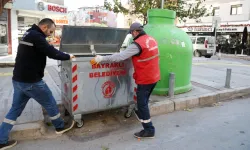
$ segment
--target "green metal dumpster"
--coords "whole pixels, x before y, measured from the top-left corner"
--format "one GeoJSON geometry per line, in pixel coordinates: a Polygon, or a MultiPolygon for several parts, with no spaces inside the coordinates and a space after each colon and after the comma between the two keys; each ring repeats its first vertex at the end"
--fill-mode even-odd
{"type": "Polygon", "coordinates": [[[175,90],[174,88],[175,94],[185,93],[192,89],[191,80],[192,60],[192,56],[193,48],[191,40],[187,34],[183,31],[175,26],[176,12],[170,10],[164,9],[152,9],[148,11],[148,24],[144,27],[147,34],[153,37],[157,40],[159,46],[160,56],[160,63],[161,79],[152,94],[159,95],[166,95],[168,91],[169,87],[169,73],[174,72],[176,77],[175,86],[175,90]]]}

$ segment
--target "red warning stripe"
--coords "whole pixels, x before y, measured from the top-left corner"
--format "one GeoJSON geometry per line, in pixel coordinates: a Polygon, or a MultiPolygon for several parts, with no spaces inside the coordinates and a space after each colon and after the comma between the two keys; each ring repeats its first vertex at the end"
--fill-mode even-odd
{"type": "Polygon", "coordinates": [[[77,104],[73,107],[73,111],[76,111],[78,108],[78,104],[77,104]]]}
{"type": "MultiPolygon", "coordinates": [[[[77,83],[72,89],[73,93],[76,93],[76,94],[75,96],[74,96],[72,100],[73,102],[74,103],[78,100],[78,96],[77,93],[75,92],[77,92],[78,87],[77,83]]],[[[78,67],[77,65],[74,65],[72,69],[72,75],[77,71],[78,67]]],[[[78,79],[78,75],[76,75],[78,74],[74,75],[72,79],[72,83],[75,83],[78,79]]],[[[73,104],[73,111],[74,113],[78,108],[78,104],[74,104],[76,105],[73,104]]]]}
{"type": "Polygon", "coordinates": [[[136,98],[135,94],[133,98],[136,103],[137,100],[137,96],[136,98]]]}
{"type": "Polygon", "coordinates": [[[78,95],[75,95],[73,98],[73,102],[77,101],[78,97],[78,95]]]}
{"type": "Polygon", "coordinates": [[[72,80],[73,83],[77,81],[78,77],[79,76],[75,75],[72,80]]]}
{"type": "Polygon", "coordinates": [[[137,90],[137,88],[134,88],[134,92],[138,91],[137,90]]]}
{"type": "Polygon", "coordinates": [[[75,65],[74,67],[73,65],[72,72],[73,73],[77,71],[77,65],[75,65]]]}
{"type": "Polygon", "coordinates": [[[75,93],[77,91],[78,87],[76,84],[73,88],[73,93],[75,93]]]}

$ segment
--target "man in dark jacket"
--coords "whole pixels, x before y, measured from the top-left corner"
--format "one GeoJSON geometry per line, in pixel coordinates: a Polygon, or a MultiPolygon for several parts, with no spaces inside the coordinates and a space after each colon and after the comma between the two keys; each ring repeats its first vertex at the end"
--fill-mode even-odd
{"type": "Polygon", "coordinates": [[[54,33],[56,26],[54,22],[50,18],[45,18],[39,22],[38,26],[34,24],[24,35],[18,46],[18,50],[16,58],[15,67],[13,73],[13,80],[12,80],[14,89],[13,102],[12,106],[10,110],[4,119],[0,127],[0,150],[10,148],[16,145],[18,141],[8,141],[8,137],[10,132],[14,125],[17,119],[21,114],[30,98],[34,99],[45,108],[49,115],[53,125],[56,129],[56,133],[59,134],[65,133],[65,132],[70,130],[74,125],[74,121],[72,121],[68,124],[64,124],[64,122],[61,117],[55,100],[50,90],[42,78],[44,77],[44,71],[46,64],[46,60],[47,56],[50,58],[58,60],[71,60],[74,56],[59,51],[52,46],[47,43],[46,38],[54,33]]]}

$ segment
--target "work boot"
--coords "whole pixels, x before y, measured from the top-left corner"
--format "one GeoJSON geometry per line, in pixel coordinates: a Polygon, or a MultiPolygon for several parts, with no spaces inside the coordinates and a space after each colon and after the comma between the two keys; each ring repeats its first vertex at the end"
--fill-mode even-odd
{"type": "Polygon", "coordinates": [[[74,120],[70,120],[70,122],[66,123],[65,124],[64,128],[57,128],[56,130],[56,134],[62,134],[70,130],[74,127],[75,123],[75,121],[74,120]]]}
{"type": "Polygon", "coordinates": [[[6,150],[13,147],[17,144],[17,141],[13,140],[14,141],[9,141],[5,144],[0,144],[0,150],[6,150]]]}
{"type": "Polygon", "coordinates": [[[142,131],[135,133],[134,136],[136,138],[154,138],[155,133],[153,132],[151,132],[143,130],[142,131]]]}

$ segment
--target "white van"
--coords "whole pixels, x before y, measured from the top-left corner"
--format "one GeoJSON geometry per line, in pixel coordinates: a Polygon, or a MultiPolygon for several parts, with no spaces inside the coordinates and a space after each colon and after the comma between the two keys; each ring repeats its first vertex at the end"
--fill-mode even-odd
{"type": "Polygon", "coordinates": [[[211,36],[190,36],[191,39],[193,44],[193,53],[195,57],[199,57],[204,56],[207,58],[211,58],[215,53],[216,52],[216,48],[215,37],[211,36]]]}

